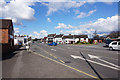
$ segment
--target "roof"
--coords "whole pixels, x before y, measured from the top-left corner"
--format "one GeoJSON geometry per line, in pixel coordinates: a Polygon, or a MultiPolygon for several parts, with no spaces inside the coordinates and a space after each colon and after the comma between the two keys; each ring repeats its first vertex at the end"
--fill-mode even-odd
{"type": "Polygon", "coordinates": [[[57,34],[50,34],[46,37],[53,37],[57,34]]]}
{"type": "Polygon", "coordinates": [[[63,37],[63,34],[59,34],[61,35],[55,35],[54,39],[55,38],[63,37]]]}
{"type": "Polygon", "coordinates": [[[88,36],[86,35],[67,35],[62,38],[88,38],[88,36]]]}
{"type": "Polygon", "coordinates": [[[66,35],[64,36],[62,37],[64,38],[73,38],[73,35],[66,35]]]}
{"type": "Polygon", "coordinates": [[[0,24],[2,24],[2,26],[0,26],[0,29],[8,29],[11,25],[13,30],[13,24],[11,19],[0,19],[0,24]]]}
{"type": "Polygon", "coordinates": [[[74,38],[88,38],[88,35],[74,35],[74,38]]]}

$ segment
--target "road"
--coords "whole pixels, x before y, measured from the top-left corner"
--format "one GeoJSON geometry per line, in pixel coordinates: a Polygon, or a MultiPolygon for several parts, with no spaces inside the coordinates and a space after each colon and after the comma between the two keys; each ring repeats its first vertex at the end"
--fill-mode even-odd
{"type": "Polygon", "coordinates": [[[4,66],[3,71],[4,74],[3,75],[4,77],[8,77],[17,78],[15,77],[23,78],[27,77],[31,78],[103,78],[109,78],[109,80],[117,80],[118,76],[118,72],[120,71],[120,66],[118,66],[118,58],[119,54],[118,51],[109,51],[108,48],[105,48],[101,45],[68,45],[66,44],[54,46],[48,46],[47,44],[41,43],[32,43],[31,47],[30,52],[26,52],[26,50],[20,50],[24,52],[20,52],[21,54],[17,55],[20,57],[18,57],[15,63],[14,64],[14,60],[11,61],[14,65],[11,66],[11,71],[10,69],[8,73],[6,69],[7,68],[6,66],[10,60],[4,61],[2,62],[4,63],[3,66],[4,66]],[[30,71],[30,72],[28,75],[28,71],[30,71]],[[112,79],[112,78],[116,78],[117,79],[112,79]],[[29,64],[29,69],[28,67],[29,64]],[[18,67],[19,65],[19,69],[18,67]],[[28,58],[29,57],[31,58],[28,58]],[[10,74],[12,75],[9,75],[10,74]]]}

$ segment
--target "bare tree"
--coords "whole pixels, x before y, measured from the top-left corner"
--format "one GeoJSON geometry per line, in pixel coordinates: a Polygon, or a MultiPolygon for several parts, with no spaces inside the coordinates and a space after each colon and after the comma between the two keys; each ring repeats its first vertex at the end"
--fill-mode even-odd
{"type": "Polygon", "coordinates": [[[106,37],[114,38],[118,38],[120,35],[120,31],[113,31],[106,37]]]}
{"type": "Polygon", "coordinates": [[[95,39],[99,39],[99,34],[98,36],[96,29],[95,32],[93,34],[93,38],[95,39]]]}

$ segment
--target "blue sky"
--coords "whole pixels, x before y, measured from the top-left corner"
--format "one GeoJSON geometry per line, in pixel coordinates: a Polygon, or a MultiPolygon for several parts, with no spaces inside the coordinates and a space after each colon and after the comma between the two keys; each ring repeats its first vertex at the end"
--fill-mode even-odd
{"type": "Polygon", "coordinates": [[[109,3],[99,2],[90,3],[86,2],[27,2],[27,3],[23,1],[24,2],[17,2],[17,0],[15,1],[11,1],[8,3],[3,2],[3,6],[1,6],[2,10],[2,14],[1,18],[5,18],[12,19],[14,24],[15,32],[15,34],[24,34],[32,36],[34,38],[39,38],[47,36],[47,34],[54,33],[61,34],[59,33],[66,34],[85,34],[89,35],[90,38],[96,29],[99,35],[105,35],[111,32],[112,31],[117,30],[118,8],[118,3],[116,2],[109,3]],[[8,11],[11,14],[7,14],[8,11]],[[8,8],[9,6],[9,10],[8,8]],[[6,6],[8,7],[5,7],[6,6]]]}

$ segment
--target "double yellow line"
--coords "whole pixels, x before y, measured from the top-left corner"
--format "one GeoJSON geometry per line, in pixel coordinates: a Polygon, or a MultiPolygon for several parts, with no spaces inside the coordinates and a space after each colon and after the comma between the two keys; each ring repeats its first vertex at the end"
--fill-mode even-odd
{"type": "Polygon", "coordinates": [[[63,63],[65,63],[65,62],[52,54],[42,48],[38,46],[38,47],[48,54],[49,55],[53,57],[63,63]]]}
{"type": "MultiPolygon", "coordinates": [[[[42,57],[52,61],[60,64],[69,68],[78,72],[83,73],[83,74],[96,79],[97,80],[101,80],[99,78],[89,74],[80,70],[73,67],[69,66],[65,64],[64,65],[62,61],[60,62],[57,61],[45,56],[32,51],[33,50],[30,50],[31,52],[42,57]],[[61,64],[61,62],[62,62],[62,63],[61,64]]],[[[41,48],[43,50],[53,56],[53,55],[48,52],[45,50],[41,48]]],[[[56,56],[56,58],[57,58],[57,57],[56,56]]]]}

